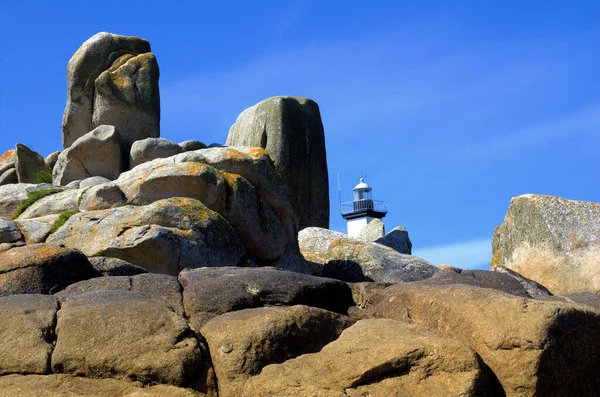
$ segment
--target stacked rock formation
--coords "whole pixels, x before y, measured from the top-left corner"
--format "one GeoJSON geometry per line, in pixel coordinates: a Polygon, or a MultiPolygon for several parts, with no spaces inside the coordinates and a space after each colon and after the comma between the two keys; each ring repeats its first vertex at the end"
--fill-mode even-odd
{"type": "MultiPolygon", "coordinates": [[[[158,66],[145,39],[100,33],[84,43],[68,64],[68,100],[63,121],[63,151],[44,158],[20,144],[0,159],[0,396],[353,396],[376,395],[451,396],[502,396],[595,395],[600,385],[600,298],[592,292],[556,296],[539,283],[499,265],[492,271],[469,271],[447,266],[438,268],[411,254],[411,244],[405,229],[396,228],[386,235],[377,223],[359,239],[328,230],[328,186],[323,129],[317,104],[309,99],[286,97],[270,98],[244,111],[228,134],[228,146],[206,145],[197,140],[177,144],[159,136],[158,66]]],[[[522,214],[544,226],[529,242],[550,241],[556,234],[545,206],[551,199],[539,203],[538,212],[520,209],[520,201],[510,206],[508,220],[495,235],[496,263],[506,264],[510,249],[525,235],[522,214]]],[[[558,222],[573,228],[583,223],[563,208],[580,208],[563,205],[558,222]]],[[[581,229],[584,252],[594,241],[593,222],[581,229]]],[[[593,206],[585,204],[586,214],[595,214],[593,206]]],[[[556,256],[564,246],[554,244],[556,256]]]]}

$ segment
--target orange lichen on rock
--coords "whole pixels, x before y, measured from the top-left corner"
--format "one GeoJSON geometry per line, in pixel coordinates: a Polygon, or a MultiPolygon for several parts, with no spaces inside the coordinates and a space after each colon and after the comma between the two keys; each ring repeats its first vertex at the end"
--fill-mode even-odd
{"type": "Polygon", "coordinates": [[[16,155],[16,151],[14,149],[10,149],[12,150],[9,150],[0,156],[0,163],[5,161],[9,160],[16,155]]]}

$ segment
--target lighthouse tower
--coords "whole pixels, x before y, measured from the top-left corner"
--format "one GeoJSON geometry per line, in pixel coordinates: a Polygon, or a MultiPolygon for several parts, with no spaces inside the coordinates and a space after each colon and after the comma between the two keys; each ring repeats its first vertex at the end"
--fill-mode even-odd
{"type": "Polygon", "coordinates": [[[360,182],[353,190],[354,200],[351,202],[340,203],[340,209],[342,217],[347,220],[347,234],[352,237],[358,237],[362,228],[375,219],[382,219],[387,213],[387,203],[383,201],[372,200],[372,188],[364,182],[364,178],[360,178],[360,182]]]}

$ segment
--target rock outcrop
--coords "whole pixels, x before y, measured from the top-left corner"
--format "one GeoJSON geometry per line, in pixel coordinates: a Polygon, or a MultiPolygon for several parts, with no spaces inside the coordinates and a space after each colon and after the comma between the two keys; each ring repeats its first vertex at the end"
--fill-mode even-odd
{"type": "Polygon", "coordinates": [[[101,33],[85,42],[69,63],[67,105],[63,119],[63,150],[44,158],[21,145],[0,157],[0,397],[27,396],[204,396],[498,396],[597,395],[600,387],[600,313],[599,270],[600,210],[598,204],[529,195],[514,198],[503,225],[494,234],[493,271],[457,269],[449,265],[434,266],[410,254],[412,246],[405,228],[395,228],[385,236],[382,221],[372,221],[358,239],[325,229],[329,219],[327,168],[323,131],[318,106],[312,100],[290,97],[269,98],[243,112],[230,131],[226,146],[192,140],[178,144],[159,137],[158,66],[146,40],[101,33]],[[47,183],[52,168],[54,185],[47,183]]]}
{"type": "Polygon", "coordinates": [[[377,241],[378,239],[382,239],[385,235],[385,227],[383,222],[379,219],[374,219],[361,229],[358,237],[370,241],[377,241]]]}
{"type": "Polygon", "coordinates": [[[21,144],[17,144],[15,152],[15,167],[17,178],[19,183],[38,183],[38,174],[47,169],[44,158],[38,153],[21,144]]]}
{"type": "Polygon", "coordinates": [[[481,288],[465,285],[420,285],[413,283],[395,284],[383,290],[380,302],[368,310],[373,317],[390,318],[425,327],[438,334],[466,342],[477,352],[498,378],[507,396],[580,395],[593,395],[600,382],[600,375],[593,369],[600,365],[600,344],[594,342],[600,339],[600,313],[591,311],[584,306],[555,302],[540,301],[518,297],[488,288],[481,288]]]}
{"type": "Polygon", "coordinates": [[[106,125],[101,125],[90,132],[83,135],[72,143],[69,148],[60,153],[53,170],[53,185],[64,186],[73,181],[86,179],[90,177],[99,176],[112,180],[117,179],[121,172],[125,171],[127,162],[127,155],[122,143],[121,134],[114,126],[106,125]]]}
{"type": "Polygon", "coordinates": [[[242,112],[230,130],[226,142],[227,146],[249,146],[265,148],[274,161],[278,173],[288,193],[288,198],[299,217],[300,229],[312,226],[329,228],[329,189],[324,134],[319,108],[316,102],[309,99],[296,97],[273,97],[264,100],[242,112]]]}
{"type": "Polygon", "coordinates": [[[264,367],[271,364],[277,364],[304,354],[317,352],[324,346],[336,339],[342,331],[350,325],[349,319],[342,315],[311,307],[298,305],[289,307],[268,307],[243,310],[225,314],[209,321],[201,330],[202,335],[206,338],[211,354],[212,361],[219,384],[219,397],[236,397],[241,395],[245,382],[251,377],[259,374],[264,367]]]}
{"type": "Polygon", "coordinates": [[[371,319],[361,321],[344,331],[337,340],[325,346],[320,352],[303,355],[280,364],[266,366],[259,375],[248,380],[241,396],[364,396],[368,395],[457,396],[481,396],[502,394],[476,353],[465,344],[455,340],[437,336],[419,327],[392,320],[382,319],[371,319]]]}
{"type": "Polygon", "coordinates": [[[376,242],[394,249],[403,254],[412,255],[412,244],[409,237],[408,232],[405,227],[395,227],[383,237],[376,240],[376,242]]]}
{"type": "Polygon", "coordinates": [[[14,248],[0,253],[0,296],[31,293],[51,294],[58,291],[75,282],[99,276],[87,259],[81,252],[49,244],[35,244],[14,248]]]}
{"type": "Polygon", "coordinates": [[[131,146],[129,163],[131,168],[143,163],[159,158],[166,158],[180,153],[183,151],[181,146],[173,142],[163,138],[146,138],[146,139],[135,141],[131,146]]]}
{"type": "Polygon", "coordinates": [[[62,227],[48,238],[49,243],[59,243],[71,248],[77,249],[89,256],[103,256],[119,258],[153,272],[176,275],[185,267],[222,266],[237,266],[245,251],[231,226],[219,215],[197,200],[186,198],[172,198],[154,202],[146,206],[125,206],[107,210],[87,211],[73,215],[62,227]]]}
{"type": "Polygon", "coordinates": [[[302,254],[307,261],[311,262],[313,274],[342,280],[350,282],[373,281],[380,282],[397,282],[422,280],[431,277],[437,270],[433,265],[416,256],[401,254],[393,249],[374,242],[350,237],[344,234],[323,229],[311,227],[302,230],[299,234],[299,246],[302,254]]]}
{"type": "Polygon", "coordinates": [[[503,223],[495,230],[492,242],[493,257],[491,267],[501,266],[510,269],[530,279],[542,284],[555,294],[560,293],[591,291],[595,292],[600,291],[600,204],[582,201],[568,200],[562,198],[542,195],[522,195],[512,199],[503,223]]]}
{"type": "Polygon", "coordinates": [[[62,121],[62,135],[63,148],[68,148],[78,139],[100,125],[105,124],[113,125],[120,129],[125,142],[131,144],[136,140],[151,137],[159,137],[159,117],[158,68],[147,40],[136,37],[131,37],[102,32],[85,41],[70,60],[67,69],[67,102],[62,121]],[[116,112],[114,116],[109,115],[111,108],[116,112]],[[116,97],[119,93],[124,96],[119,101],[116,97]],[[135,87],[144,89],[136,93],[135,87]],[[102,77],[98,80],[104,72],[111,70],[102,77]],[[115,77],[110,76],[110,72],[115,72],[115,77]],[[142,54],[147,54],[142,58],[137,58],[142,54]],[[136,125],[135,122],[144,122],[136,125]],[[147,64],[149,69],[143,67],[147,64]]]}

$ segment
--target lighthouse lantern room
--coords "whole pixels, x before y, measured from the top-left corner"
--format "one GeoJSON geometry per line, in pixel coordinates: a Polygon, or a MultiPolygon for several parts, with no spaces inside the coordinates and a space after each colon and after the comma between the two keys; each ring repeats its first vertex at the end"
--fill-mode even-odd
{"type": "Polygon", "coordinates": [[[343,218],[347,220],[347,232],[350,237],[358,237],[362,228],[375,219],[379,219],[384,218],[388,211],[386,202],[372,199],[372,188],[364,182],[364,178],[361,177],[359,185],[358,183],[353,190],[353,202],[340,203],[340,211],[343,218]]]}

